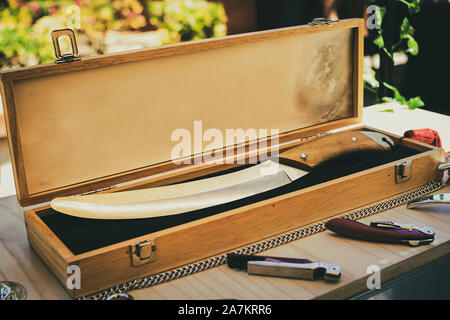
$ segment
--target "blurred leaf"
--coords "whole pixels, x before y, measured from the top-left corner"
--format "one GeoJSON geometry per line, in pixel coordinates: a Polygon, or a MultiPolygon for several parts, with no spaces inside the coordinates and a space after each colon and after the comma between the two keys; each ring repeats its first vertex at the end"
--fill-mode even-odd
{"type": "Polygon", "coordinates": [[[374,38],[373,43],[379,47],[380,49],[384,47],[384,41],[383,37],[381,33],[379,33],[375,39],[374,38]]]}
{"type": "Polygon", "coordinates": [[[402,22],[401,26],[400,27],[400,37],[403,38],[408,38],[408,37],[413,35],[415,31],[413,27],[411,26],[408,18],[406,17],[405,17],[402,22]]]}
{"type": "Polygon", "coordinates": [[[409,99],[406,103],[409,109],[417,109],[415,108],[423,107],[425,105],[423,101],[422,101],[420,97],[417,97],[409,99]]]}
{"type": "Polygon", "coordinates": [[[392,53],[388,51],[389,50],[385,47],[382,48],[382,49],[391,60],[394,61],[394,59],[392,53]]]}
{"type": "Polygon", "coordinates": [[[386,103],[394,102],[402,105],[406,105],[409,109],[413,110],[420,107],[424,106],[424,103],[420,97],[415,97],[408,100],[402,95],[400,93],[398,89],[393,86],[388,84],[384,82],[381,83],[387,88],[391,89],[394,93],[394,97],[383,97],[381,100],[386,103]]]}
{"type": "Polygon", "coordinates": [[[168,30],[172,41],[187,41],[222,36],[226,35],[226,26],[227,18],[222,4],[210,2],[202,0],[167,0],[163,1],[148,1],[148,10],[151,14],[150,22],[159,28],[163,28],[168,30]]]}
{"type": "Polygon", "coordinates": [[[401,104],[405,104],[406,102],[406,98],[400,94],[399,90],[393,86],[386,83],[387,82],[382,82],[383,85],[387,88],[393,91],[394,95],[394,97],[393,99],[389,97],[383,97],[382,99],[386,101],[391,101],[395,100],[397,102],[401,104]]]}
{"type": "Polygon", "coordinates": [[[407,43],[408,47],[407,52],[415,56],[418,55],[419,51],[419,47],[417,42],[416,41],[412,36],[408,36],[408,40],[407,43]]]}
{"type": "Polygon", "coordinates": [[[376,72],[369,66],[365,64],[364,63],[363,70],[363,76],[364,84],[369,87],[375,89],[379,88],[379,83],[377,79],[376,78],[376,72]]]}
{"type": "MultiPolygon", "coordinates": [[[[421,0],[396,0],[408,7],[408,13],[404,14],[400,27],[398,30],[399,34],[398,36],[399,41],[390,48],[386,48],[383,36],[383,29],[379,29],[376,34],[375,38],[373,42],[378,48],[380,54],[385,54],[393,61],[393,57],[396,52],[406,52],[412,55],[417,55],[419,52],[419,46],[417,42],[413,37],[415,30],[411,24],[408,16],[420,12],[420,6],[421,0]]],[[[413,109],[420,107],[424,105],[423,101],[418,97],[412,98],[408,100],[401,94],[397,88],[385,82],[381,82],[382,86],[386,87],[392,91],[393,97],[378,97],[379,93],[383,90],[378,90],[380,83],[376,80],[380,79],[375,70],[364,69],[364,84],[365,88],[373,92],[377,95],[377,101],[381,101],[385,103],[389,102],[393,102],[408,106],[408,108],[413,109]]],[[[385,17],[386,13],[386,1],[380,0],[365,0],[366,6],[375,5],[380,9],[376,11],[378,21],[382,21],[385,17]]],[[[393,112],[393,109],[386,109],[386,112],[393,112]]]]}
{"type": "Polygon", "coordinates": [[[100,54],[104,52],[105,45],[104,41],[106,32],[115,31],[152,30],[156,26],[164,44],[226,35],[226,26],[227,18],[222,4],[210,2],[205,0],[166,0],[162,1],[130,0],[58,0],[54,1],[36,0],[29,1],[19,0],[0,1],[0,69],[7,67],[17,67],[50,62],[55,59],[50,34],[53,29],[69,27],[67,23],[75,21],[73,7],[78,8],[80,17],[79,32],[87,36],[90,46],[100,54]]]}
{"type": "Polygon", "coordinates": [[[381,101],[384,103],[388,103],[395,102],[397,101],[395,99],[391,97],[385,97],[387,96],[383,97],[382,97],[381,101]]]}
{"type": "Polygon", "coordinates": [[[408,8],[410,14],[414,14],[419,13],[421,9],[420,6],[420,1],[422,0],[409,0],[411,1],[403,0],[396,0],[406,5],[408,8]]]}
{"type": "Polygon", "coordinates": [[[386,7],[379,7],[379,9],[375,11],[376,15],[376,18],[379,25],[381,25],[383,21],[386,11],[386,7]]]}

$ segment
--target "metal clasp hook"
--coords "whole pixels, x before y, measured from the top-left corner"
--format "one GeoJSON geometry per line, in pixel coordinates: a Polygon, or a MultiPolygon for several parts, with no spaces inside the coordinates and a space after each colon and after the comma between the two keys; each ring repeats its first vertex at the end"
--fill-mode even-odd
{"type": "Polygon", "coordinates": [[[323,24],[332,25],[334,23],[341,21],[339,20],[334,20],[321,17],[317,18],[315,18],[308,24],[311,25],[325,25],[323,24]]]}
{"type": "Polygon", "coordinates": [[[54,63],[63,63],[76,61],[82,59],[78,55],[78,48],[74,31],[68,28],[66,29],[62,29],[54,30],[51,34],[56,58],[58,59],[54,63]],[[61,53],[61,50],[58,39],[62,36],[68,36],[71,42],[72,53],[64,54],[61,53]]]}

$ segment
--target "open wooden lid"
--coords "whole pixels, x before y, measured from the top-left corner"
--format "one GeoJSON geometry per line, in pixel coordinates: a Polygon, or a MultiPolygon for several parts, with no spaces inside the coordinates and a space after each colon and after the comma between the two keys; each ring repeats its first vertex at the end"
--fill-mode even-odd
{"type": "MultiPolygon", "coordinates": [[[[190,153],[208,149],[220,148],[235,142],[215,141],[213,148],[203,135],[209,129],[214,129],[225,137],[226,129],[255,129],[259,134],[277,129],[284,139],[297,138],[312,132],[322,132],[360,121],[362,104],[363,19],[349,19],[328,25],[302,26],[178,44],[117,54],[88,58],[68,63],[43,65],[1,72],[3,101],[18,198],[23,206],[47,201],[59,195],[75,194],[134,179],[156,172],[177,168],[172,161],[174,148],[183,134],[189,132],[194,145],[190,153]],[[194,121],[201,121],[202,131],[194,133],[194,121]]],[[[195,122],[198,131],[200,122],[195,122]]]]}

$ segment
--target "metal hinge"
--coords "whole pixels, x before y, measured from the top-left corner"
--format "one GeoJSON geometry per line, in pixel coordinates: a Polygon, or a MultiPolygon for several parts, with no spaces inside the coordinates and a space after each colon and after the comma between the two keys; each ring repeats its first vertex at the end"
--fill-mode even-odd
{"type": "Polygon", "coordinates": [[[157,256],[156,239],[153,238],[136,244],[129,245],[129,252],[132,266],[139,266],[156,260],[157,256]]]}
{"type": "Polygon", "coordinates": [[[334,20],[321,17],[319,18],[315,18],[308,24],[311,25],[325,25],[323,24],[332,25],[334,23],[341,21],[339,20],[334,20]]]}
{"type": "Polygon", "coordinates": [[[446,156],[445,159],[444,163],[442,163],[438,166],[438,170],[442,171],[446,171],[446,170],[450,169],[450,154],[446,156]]]}
{"type": "Polygon", "coordinates": [[[395,168],[395,179],[396,183],[401,183],[410,180],[412,176],[412,162],[413,161],[409,160],[396,165],[395,168]]]}
{"type": "Polygon", "coordinates": [[[323,133],[319,133],[315,135],[310,136],[303,138],[300,139],[300,141],[304,141],[309,140],[311,139],[320,137],[325,136],[331,133],[329,132],[325,132],[323,133]]]}
{"type": "Polygon", "coordinates": [[[66,29],[61,29],[55,30],[51,33],[55,54],[57,60],[54,62],[58,64],[62,63],[66,63],[81,60],[78,56],[78,50],[77,43],[74,31],[68,28],[66,29]],[[59,38],[62,36],[68,36],[71,42],[72,52],[73,53],[63,54],[62,55],[59,43],[59,38]]]}
{"type": "Polygon", "coordinates": [[[84,195],[82,196],[92,194],[99,192],[108,190],[113,189],[116,187],[114,186],[110,186],[106,187],[94,190],[88,191],[83,193],[77,194],[79,196],[84,195]]]}

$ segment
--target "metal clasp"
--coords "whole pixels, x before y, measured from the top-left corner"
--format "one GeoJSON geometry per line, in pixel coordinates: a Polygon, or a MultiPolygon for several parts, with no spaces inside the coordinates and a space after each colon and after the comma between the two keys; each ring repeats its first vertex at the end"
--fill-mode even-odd
{"type": "Polygon", "coordinates": [[[334,20],[321,17],[317,18],[315,18],[308,24],[311,25],[325,25],[323,24],[332,25],[334,23],[341,21],[339,20],[334,20]]]}
{"type": "Polygon", "coordinates": [[[412,176],[412,162],[413,161],[409,160],[396,165],[395,170],[395,179],[396,183],[401,183],[410,180],[412,176]]]}
{"type": "Polygon", "coordinates": [[[438,166],[438,170],[440,171],[444,171],[450,169],[450,155],[448,156],[447,156],[444,163],[442,163],[438,166]]]}
{"type": "Polygon", "coordinates": [[[397,222],[387,221],[381,221],[377,222],[371,222],[370,226],[375,228],[387,230],[399,230],[399,229],[403,230],[407,230],[410,232],[414,231],[418,231],[431,237],[425,239],[409,240],[411,239],[400,240],[401,242],[408,243],[409,245],[414,247],[423,244],[428,244],[433,242],[434,240],[435,231],[431,227],[418,226],[411,224],[397,222]]]}
{"type": "Polygon", "coordinates": [[[379,221],[375,222],[371,222],[369,226],[381,229],[400,229],[407,230],[410,232],[414,230],[418,231],[424,234],[432,235],[436,234],[435,233],[433,229],[429,227],[419,226],[412,224],[398,222],[386,221],[379,221]]]}
{"type": "Polygon", "coordinates": [[[54,30],[51,34],[56,58],[58,59],[54,63],[64,63],[76,61],[82,59],[78,55],[78,49],[75,34],[73,30],[66,28],[68,29],[62,29],[54,30]],[[70,38],[72,50],[72,53],[62,54],[60,47],[58,39],[62,36],[67,36],[70,38]]]}
{"type": "Polygon", "coordinates": [[[131,261],[131,266],[139,266],[157,260],[157,254],[156,239],[150,239],[145,241],[135,244],[129,246],[129,250],[131,261]]]}

